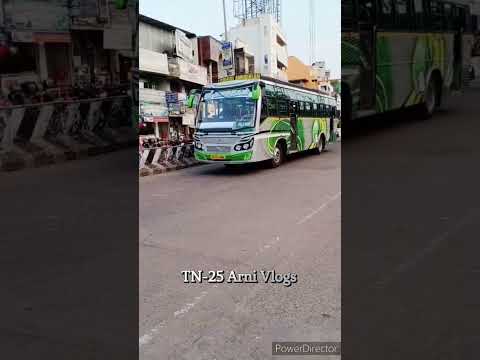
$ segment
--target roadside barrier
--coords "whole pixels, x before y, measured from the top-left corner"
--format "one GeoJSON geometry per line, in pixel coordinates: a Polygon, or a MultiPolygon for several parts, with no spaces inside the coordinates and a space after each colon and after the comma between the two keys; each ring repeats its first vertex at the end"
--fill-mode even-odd
{"type": "Polygon", "coordinates": [[[152,147],[144,146],[149,143],[140,144],[139,159],[139,172],[141,176],[163,173],[168,171],[177,170],[196,165],[198,164],[194,157],[194,149],[192,143],[184,143],[177,145],[170,145],[165,142],[159,142],[152,147]]]}
{"type": "Polygon", "coordinates": [[[0,170],[14,170],[26,167],[39,166],[96,154],[113,150],[119,147],[134,144],[137,140],[137,133],[132,123],[132,109],[130,96],[115,96],[101,98],[55,101],[43,103],[19,105],[0,107],[0,170]]]}

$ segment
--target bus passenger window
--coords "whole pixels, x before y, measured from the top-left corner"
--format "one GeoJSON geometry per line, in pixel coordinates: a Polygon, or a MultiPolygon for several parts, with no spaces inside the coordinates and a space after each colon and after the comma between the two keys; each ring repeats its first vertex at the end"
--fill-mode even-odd
{"type": "Polygon", "coordinates": [[[274,97],[267,96],[267,102],[268,112],[268,116],[278,116],[276,98],[274,97]]]}
{"type": "Polygon", "coordinates": [[[307,116],[311,116],[311,104],[308,102],[306,102],[305,105],[305,115],[307,116]]]}
{"type": "Polygon", "coordinates": [[[375,12],[374,1],[372,0],[360,0],[358,1],[359,11],[359,22],[369,24],[374,24],[375,22],[375,12]]]}
{"type": "Polygon", "coordinates": [[[451,4],[445,2],[444,6],[443,13],[445,25],[446,30],[455,30],[455,17],[451,4]]]}
{"type": "Polygon", "coordinates": [[[432,30],[443,30],[444,28],[444,21],[443,8],[443,4],[435,0],[431,0],[430,3],[430,26],[432,30]]]}
{"type": "Polygon", "coordinates": [[[398,29],[411,29],[412,27],[412,21],[410,20],[410,16],[409,1],[407,0],[397,0],[395,1],[396,11],[396,24],[398,29]]]}
{"type": "Polygon", "coordinates": [[[287,116],[289,115],[288,108],[288,101],[284,99],[278,99],[277,102],[278,108],[278,112],[279,116],[287,116]]]}
{"type": "Polygon", "coordinates": [[[389,29],[393,27],[394,27],[394,23],[393,0],[380,0],[381,6],[381,19],[380,23],[383,28],[389,29]]]}
{"type": "Polygon", "coordinates": [[[354,5],[353,0],[341,0],[341,19],[342,23],[341,26],[343,31],[348,30],[353,30],[355,26],[356,22],[355,16],[354,5]]]}
{"type": "Polygon", "coordinates": [[[423,29],[424,25],[424,5],[423,0],[414,0],[414,4],[415,20],[416,29],[421,30],[423,29]]]}

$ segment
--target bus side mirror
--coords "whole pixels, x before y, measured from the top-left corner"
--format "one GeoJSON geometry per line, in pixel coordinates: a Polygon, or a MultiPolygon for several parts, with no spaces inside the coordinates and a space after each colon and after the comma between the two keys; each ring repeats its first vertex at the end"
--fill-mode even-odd
{"type": "Polygon", "coordinates": [[[187,100],[187,104],[186,104],[188,108],[192,108],[194,107],[194,103],[195,97],[194,95],[190,95],[187,100]]]}
{"type": "Polygon", "coordinates": [[[259,99],[260,97],[260,88],[257,84],[256,86],[252,91],[250,95],[250,98],[255,101],[259,99]]]}

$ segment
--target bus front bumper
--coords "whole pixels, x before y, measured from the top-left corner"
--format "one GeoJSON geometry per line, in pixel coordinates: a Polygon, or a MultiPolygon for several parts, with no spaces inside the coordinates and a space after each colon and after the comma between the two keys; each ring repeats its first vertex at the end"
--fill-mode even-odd
{"type": "Polygon", "coordinates": [[[247,151],[227,153],[220,153],[222,154],[204,152],[204,151],[195,150],[195,158],[197,161],[211,163],[236,164],[240,164],[252,161],[253,151],[247,151]]]}

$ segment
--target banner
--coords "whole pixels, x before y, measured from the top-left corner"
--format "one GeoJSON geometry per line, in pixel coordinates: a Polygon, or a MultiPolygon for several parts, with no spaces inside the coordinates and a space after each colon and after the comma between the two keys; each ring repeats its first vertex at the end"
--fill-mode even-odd
{"type": "Polygon", "coordinates": [[[207,85],[207,69],[201,66],[189,63],[181,59],[178,59],[179,72],[179,76],[181,80],[190,81],[190,82],[203,85],[207,85]]]}
{"type": "Polygon", "coordinates": [[[229,70],[233,70],[234,66],[233,53],[233,47],[231,42],[224,42],[221,47],[223,62],[222,64],[224,69],[228,71],[229,70]]]}

